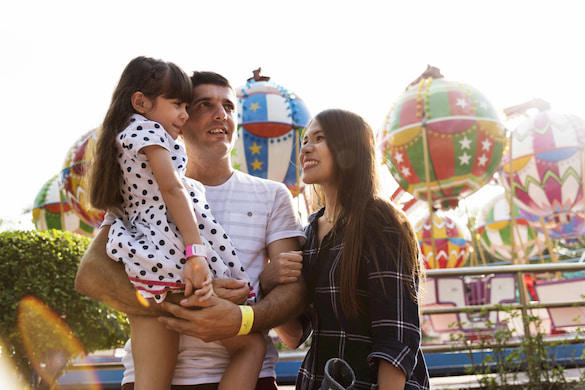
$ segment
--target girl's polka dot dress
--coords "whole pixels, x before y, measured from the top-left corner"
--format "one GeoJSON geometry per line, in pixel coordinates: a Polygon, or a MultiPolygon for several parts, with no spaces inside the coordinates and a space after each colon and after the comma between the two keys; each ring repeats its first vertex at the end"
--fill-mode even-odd
{"type": "Polygon", "coordinates": [[[185,247],[177,227],[166,207],[145,154],[139,151],[146,146],[159,145],[170,152],[175,167],[183,179],[183,183],[192,200],[203,241],[207,248],[208,262],[214,277],[230,277],[249,281],[239,260],[232,244],[222,227],[214,219],[205,198],[203,185],[195,181],[184,179],[187,162],[187,157],[183,146],[177,143],[158,123],[148,120],[140,115],[134,114],[128,127],[118,135],[119,161],[123,177],[120,188],[123,201],[124,218],[117,218],[112,224],[108,235],[107,252],[111,258],[124,263],[126,271],[134,287],[146,298],[153,298],[158,302],[164,300],[167,292],[182,292],[185,287],[183,276],[183,266],[186,261],[184,253],[185,247]]]}

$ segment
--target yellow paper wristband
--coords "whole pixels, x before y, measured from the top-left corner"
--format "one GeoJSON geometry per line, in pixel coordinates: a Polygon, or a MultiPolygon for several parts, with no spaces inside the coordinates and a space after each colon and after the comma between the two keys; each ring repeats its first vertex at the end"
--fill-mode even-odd
{"type": "Polygon", "coordinates": [[[242,321],[240,329],[237,335],[246,335],[251,331],[254,320],[254,312],[251,306],[243,305],[239,305],[242,315],[242,321]]]}

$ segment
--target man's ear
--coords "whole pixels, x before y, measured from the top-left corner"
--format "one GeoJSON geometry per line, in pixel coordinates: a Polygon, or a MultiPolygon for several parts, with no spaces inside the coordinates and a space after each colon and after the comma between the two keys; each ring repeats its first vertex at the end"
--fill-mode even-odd
{"type": "Polygon", "coordinates": [[[144,114],[147,110],[151,108],[151,100],[147,97],[140,91],[137,91],[132,94],[131,99],[132,105],[135,111],[141,114],[144,114]]]}

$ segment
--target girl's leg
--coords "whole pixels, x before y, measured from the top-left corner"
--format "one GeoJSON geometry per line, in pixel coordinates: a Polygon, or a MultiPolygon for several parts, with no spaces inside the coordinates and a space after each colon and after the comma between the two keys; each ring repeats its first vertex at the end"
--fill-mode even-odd
{"type": "Polygon", "coordinates": [[[132,354],[134,360],[135,376],[135,390],[157,390],[170,389],[172,379],[176,364],[178,351],[179,337],[178,333],[166,329],[161,323],[157,321],[157,317],[139,316],[129,316],[131,334],[132,354]]]}
{"type": "Polygon", "coordinates": [[[266,342],[261,333],[252,333],[244,336],[237,336],[222,340],[222,342],[231,356],[231,360],[221,379],[218,390],[227,390],[231,389],[252,390],[256,389],[256,384],[266,352],[266,342]]]}

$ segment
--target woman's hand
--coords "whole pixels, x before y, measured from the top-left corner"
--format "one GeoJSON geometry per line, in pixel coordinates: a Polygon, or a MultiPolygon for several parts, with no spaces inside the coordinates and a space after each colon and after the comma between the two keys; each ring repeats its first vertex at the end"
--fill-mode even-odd
{"type": "Polygon", "coordinates": [[[296,282],[302,271],[302,251],[291,251],[281,253],[274,259],[270,259],[270,261],[264,268],[259,278],[264,294],[268,294],[277,285],[296,282]]]}

